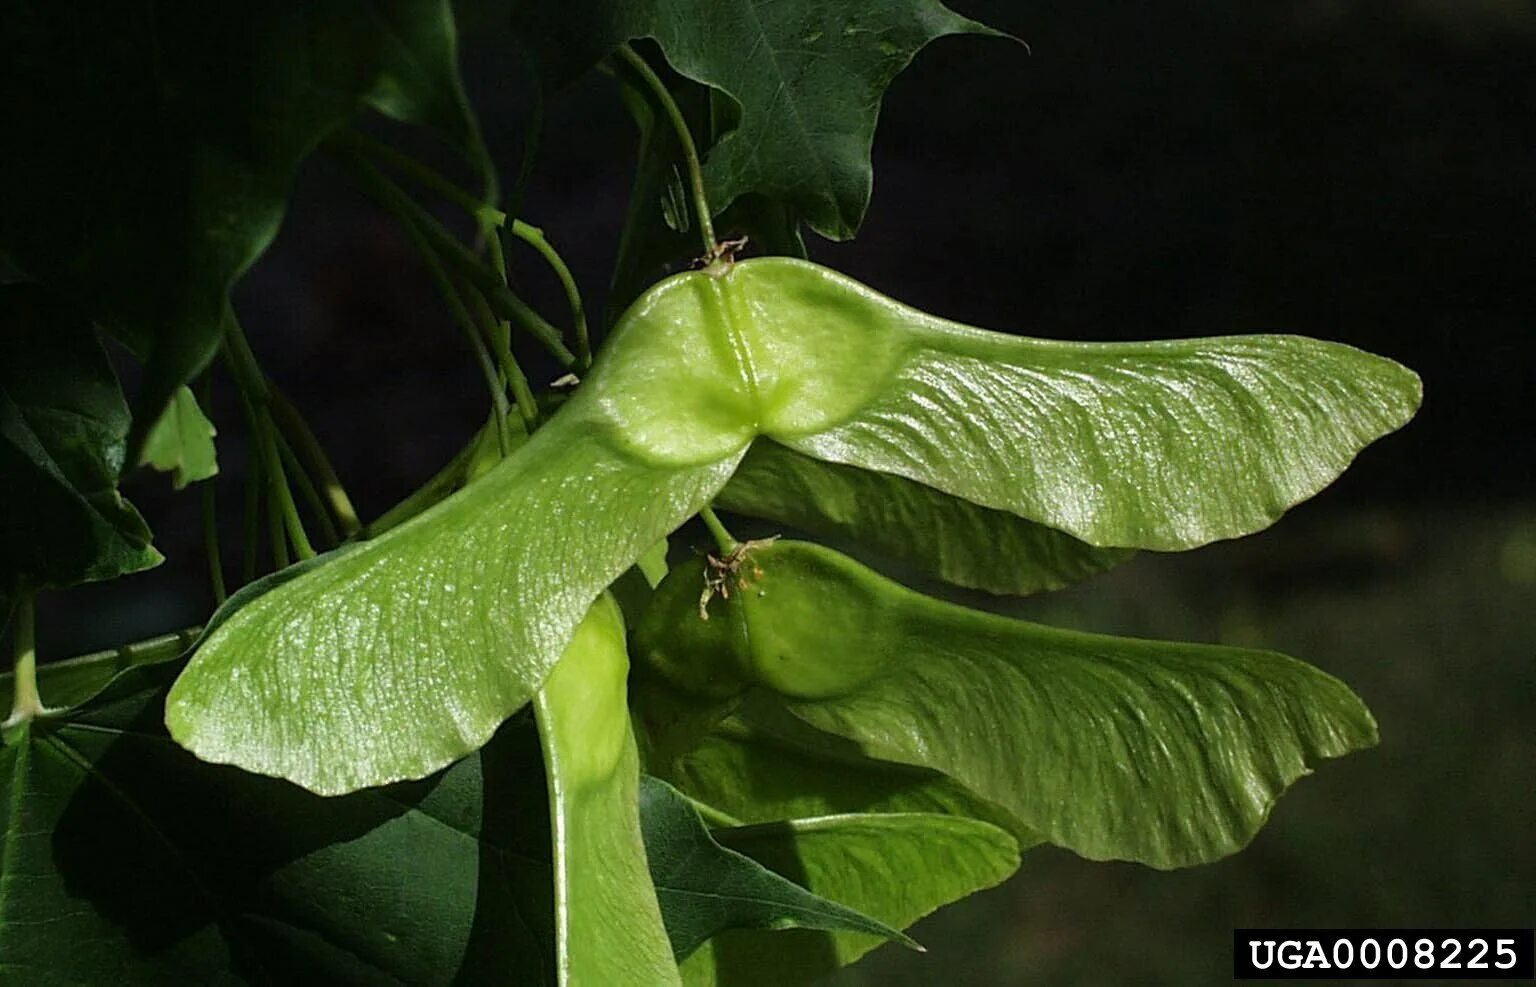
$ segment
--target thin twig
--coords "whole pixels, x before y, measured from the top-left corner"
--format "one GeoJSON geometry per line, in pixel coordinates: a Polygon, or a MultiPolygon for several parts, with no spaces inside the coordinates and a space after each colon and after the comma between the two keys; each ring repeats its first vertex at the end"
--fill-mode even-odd
{"type": "Polygon", "coordinates": [[[653,94],[671,123],[682,151],[689,178],[697,224],[704,245],[706,259],[715,260],[719,245],[716,239],[699,155],[689,127],[679,107],[664,83],[646,61],[627,44],[621,44],[617,50],[619,57],[638,74],[653,94]]]}

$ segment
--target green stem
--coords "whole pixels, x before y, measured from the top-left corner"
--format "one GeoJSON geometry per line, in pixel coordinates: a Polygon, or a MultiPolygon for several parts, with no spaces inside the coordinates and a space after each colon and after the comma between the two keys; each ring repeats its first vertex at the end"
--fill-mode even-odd
{"type": "Polygon", "coordinates": [[[260,548],[261,474],[258,451],[252,433],[247,458],[243,511],[244,535],[242,562],[242,584],[247,584],[255,580],[258,570],[258,557],[260,548]]]}
{"type": "MultiPolygon", "coordinates": [[[[255,404],[246,386],[241,384],[243,378],[233,336],[226,332],[224,344],[225,362],[237,383],[236,391],[247,426],[246,529],[245,556],[243,560],[243,583],[254,581],[259,570],[259,553],[261,525],[263,511],[268,521],[269,538],[280,543],[283,537],[274,498],[270,486],[270,469],[267,464],[265,450],[260,438],[261,426],[255,404]]],[[[272,550],[275,561],[284,550],[281,545],[274,545],[272,550]]]]}
{"type": "Polygon", "coordinates": [[[340,540],[337,531],[315,484],[282,432],[274,430],[277,447],[286,470],[291,472],[312,516],[320,526],[322,535],[328,546],[334,547],[340,540]]]}
{"type": "MultiPolygon", "coordinates": [[[[509,320],[496,318],[493,313],[486,321],[493,351],[500,361],[503,353],[511,355],[511,328],[509,320]]],[[[508,284],[508,268],[499,231],[489,229],[487,241],[488,251],[493,268],[499,275],[503,284],[508,284]]],[[[526,423],[528,419],[528,412],[521,407],[521,399],[514,396],[519,403],[519,410],[526,423]]],[[[489,303],[485,301],[483,293],[477,293],[479,304],[488,309],[489,303]]],[[[506,361],[502,361],[503,375],[507,375],[506,361]]]]}
{"type": "MultiPolygon", "coordinates": [[[[537,423],[537,408],[525,400],[528,390],[526,377],[512,354],[510,321],[496,318],[482,292],[472,292],[493,350],[500,366],[503,377],[512,387],[515,401],[526,430],[531,430],[537,423]]],[[[481,225],[493,270],[503,286],[509,285],[509,272],[499,228],[481,225]]]]}
{"type": "Polygon", "coordinates": [[[470,288],[468,296],[475,307],[486,335],[496,350],[496,358],[503,374],[512,389],[517,408],[527,430],[531,432],[537,427],[539,414],[537,406],[526,376],[510,347],[510,333],[502,331],[505,323],[498,323],[481,294],[470,288]]]}
{"type": "Polygon", "coordinates": [[[305,531],[285,475],[276,441],[276,431],[269,412],[270,394],[263,374],[238,322],[230,318],[224,328],[226,361],[236,382],[258,455],[253,460],[259,467],[268,487],[269,519],[272,529],[274,559],[280,568],[286,566],[287,552],[283,542],[284,530],[300,559],[309,559],[316,555],[305,531]]]}
{"type": "Polygon", "coordinates": [[[726,555],[730,555],[739,547],[739,543],[728,531],[715,513],[711,506],[706,506],[700,510],[699,515],[714,538],[721,552],[726,555]]]}
{"type": "Polygon", "coordinates": [[[35,596],[28,591],[17,601],[14,613],[13,646],[15,659],[14,667],[13,704],[9,718],[2,724],[5,730],[22,725],[47,712],[40,699],[37,684],[35,629],[35,596]]]}
{"type": "MultiPolygon", "coordinates": [[[[454,321],[468,344],[480,369],[492,401],[498,427],[498,444],[504,456],[510,448],[503,423],[509,408],[505,391],[477,324],[444,266],[439,251],[426,226],[437,223],[386,177],[366,162],[354,156],[346,159],[387,211],[392,214],[420,256],[430,276],[449,309],[454,321]]],[[[461,245],[438,226],[440,232],[462,250],[461,245]]]]}
{"type": "Polygon", "coordinates": [[[592,355],[589,330],[582,296],[569,268],[560,255],[548,241],[542,230],[515,218],[510,226],[512,234],[537,251],[556,275],[565,293],[571,316],[576,346],[576,355],[580,366],[584,369],[591,367],[592,355]]]}
{"type": "MultiPolygon", "coordinates": [[[[222,605],[228,597],[224,574],[224,569],[217,524],[216,478],[210,478],[202,484],[201,503],[204,540],[212,592],[217,606],[222,605]]],[[[203,408],[212,413],[212,372],[211,367],[203,376],[199,398],[203,408]]]]}
{"type": "Polygon", "coordinates": [[[227,364],[238,390],[251,405],[253,410],[263,408],[269,403],[269,395],[266,380],[247,338],[237,320],[230,318],[223,327],[223,334],[227,364]]]}
{"type": "Polygon", "coordinates": [[[229,589],[224,584],[224,555],[218,547],[218,489],[214,484],[214,480],[210,479],[203,483],[203,543],[207,551],[207,576],[214,591],[214,606],[224,606],[224,600],[229,599],[229,589]]]}
{"type": "MultiPolygon", "coordinates": [[[[114,673],[139,665],[148,665],[172,660],[184,654],[196,641],[202,630],[199,625],[94,652],[78,655],[63,660],[48,662],[49,671],[62,671],[70,667],[112,662],[115,666],[114,673]]],[[[44,707],[39,703],[36,713],[23,719],[60,712],[59,710],[44,707]]],[[[31,689],[36,695],[35,657],[31,689]]],[[[19,675],[17,679],[18,699],[23,684],[19,675]]],[[[5,728],[16,725],[7,720],[5,728]]]]}
{"type": "Polygon", "coordinates": [[[340,145],[337,156],[364,186],[369,195],[398,218],[409,217],[418,234],[434,257],[450,264],[482,293],[496,314],[510,318],[536,339],[568,370],[576,364],[576,357],[564,344],[559,331],[513,293],[501,280],[502,274],[492,270],[446,230],[433,216],[369,163],[340,145]]]}
{"type": "Polygon", "coordinates": [[[319,441],[297,408],[275,383],[268,380],[270,410],[274,421],[317,482],[319,491],[328,505],[331,514],[343,535],[350,536],[362,527],[352,501],[319,441]]]}
{"type": "Polygon", "coordinates": [[[360,535],[365,538],[373,538],[411,519],[446,498],[465,483],[469,467],[481,438],[486,429],[494,427],[489,421],[455,455],[452,460],[423,485],[367,526],[360,535]]]}
{"type": "MultiPolygon", "coordinates": [[[[493,271],[497,273],[502,284],[507,284],[502,244],[496,230],[506,225],[507,215],[476,198],[447,177],[419,160],[373,138],[355,131],[345,131],[337,137],[339,144],[361,150],[412,178],[428,189],[466,212],[475,222],[485,236],[493,271]]],[[[527,241],[530,234],[540,243],[534,245],[547,259],[551,250],[538,231],[519,221],[513,221],[513,234],[527,241]]],[[[556,255],[551,264],[566,287],[568,299],[574,287],[568,270],[556,255]]],[[[582,340],[585,328],[584,320],[577,325],[578,343],[582,340]]],[[[419,226],[423,217],[415,216],[419,226]]],[[[576,312],[580,312],[578,295],[576,312]]]]}
{"type": "Polygon", "coordinates": [[[265,448],[264,455],[272,468],[269,476],[274,496],[280,508],[283,525],[299,559],[304,560],[315,557],[317,553],[310,541],[304,527],[291,491],[278,447],[275,428],[267,416],[262,419],[262,441],[265,448]]]}
{"type": "Polygon", "coordinates": [[[216,606],[224,604],[228,595],[224,577],[223,563],[217,525],[216,484],[210,479],[203,484],[202,497],[202,510],[203,532],[212,591],[216,606]]]}
{"type": "Polygon", "coordinates": [[[49,663],[51,669],[88,664],[115,659],[124,668],[133,665],[146,665],[170,660],[181,655],[196,641],[202,630],[201,625],[187,628],[134,642],[49,663]]]}
{"type": "Polygon", "coordinates": [[[743,826],[742,821],[708,804],[688,797],[688,800],[707,826],[713,829],[726,828],[733,828],[743,826]]]}
{"type": "Polygon", "coordinates": [[[473,447],[469,445],[427,482],[366,526],[361,536],[368,539],[374,538],[404,523],[445,499],[462,485],[469,458],[468,452],[473,447]]]}
{"type": "Polygon", "coordinates": [[[454,320],[470,347],[480,368],[490,395],[498,428],[498,444],[503,455],[509,451],[509,442],[505,430],[504,420],[510,409],[506,393],[476,321],[466,306],[459,290],[415,223],[405,216],[397,215],[397,219],[420,253],[431,277],[449,308],[454,320]]]}
{"type": "Polygon", "coordinates": [[[697,223],[705,249],[705,256],[712,260],[717,256],[719,248],[715,235],[700,159],[688,125],[679,107],[666,86],[646,61],[627,44],[621,44],[618,49],[619,57],[637,73],[656,98],[675,131],[689,176],[697,223]]]}
{"type": "Polygon", "coordinates": [[[285,542],[292,544],[295,553],[301,561],[312,558],[317,554],[308,537],[291,491],[278,447],[275,428],[263,409],[255,409],[255,433],[259,448],[263,473],[267,480],[269,513],[274,560],[279,570],[290,564],[285,542]]]}
{"type": "Polygon", "coordinates": [[[464,210],[482,227],[500,227],[506,222],[506,214],[477,198],[439,172],[413,157],[358,131],[348,129],[341,132],[334,139],[339,145],[360,150],[395,168],[439,196],[464,210]]]}
{"type": "MultiPolygon", "coordinates": [[[[290,564],[288,549],[288,540],[285,535],[283,510],[277,498],[269,491],[267,504],[269,544],[272,552],[272,559],[275,570],[282,570],[290,564]]],[[[269,466],[263,465],[263,472],[270,486],[273,473],[269,466]]],[[[264,464],[268,458],[268,454],[263,452],[262,457],[264,464]]]]}
{"type": "Polygon", "coordinates": [[[525,123],[519,168],[510,196],[505,204],[508,215],[517,216],[522,210],[522,206],[533,172],[544,124],[543,82],[531,59],[524,61],[533,85],[533,97],[528,119],[525,123]]]}

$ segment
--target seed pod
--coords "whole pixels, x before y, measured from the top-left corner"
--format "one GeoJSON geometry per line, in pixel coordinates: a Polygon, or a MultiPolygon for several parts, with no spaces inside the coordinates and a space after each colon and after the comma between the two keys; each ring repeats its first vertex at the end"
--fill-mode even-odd
{"type": "Polygon", "coordinates": [[[637,630],[635,644],[636,656],[675,685],[696,693],[718,697],[738,694],[751,685],[765,686],[784,696],[800,699],[830,699],[854,691],[877,673],[884,663],[886,638],[899,631],[900,615],[891,605],[900,602],[868,571],[840,554],[808,542],[785,541],[750,545],[727,560],[703,560],[675,569],[660,586],[637,630]],[[862,638],[870,641],[869,649],[829,648],[828,643],[862,638]]]}

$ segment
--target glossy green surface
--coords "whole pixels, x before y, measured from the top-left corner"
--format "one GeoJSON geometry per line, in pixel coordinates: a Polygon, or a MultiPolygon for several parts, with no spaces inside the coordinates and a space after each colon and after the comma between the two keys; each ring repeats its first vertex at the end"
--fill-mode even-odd
{"type": "Polygon", "coordinates": [[[337,793],[392,780],[423,776],[480,747],[506,717],[531,699],[595,597],[652,545],[705,503],[732,463],[673,468],[656,466],[615,450],[601,428],[584,415],[596,402],[576,400],[515,453],[473,485],[420,516],[254,599],[208,636],[169,696],[166,720],[175,738],[202,757],[288,778],[320,793],[337,793]]]}
{"type": "Polygon", "coordinates": [[[677,970],[648,867],[639,808],[639,760],[628,717],[625,690],[628,668],[623,620],[616,602],[605,594],[594,605],[534,700],[548,780],[552,821],[557,978],[560,985],[595,987],[625,982],[664,985],[678,983],[677,970]]]}
{"type": "Polygon", "coordinates": [[[1257,335],[1144,343],[1069,343],[989,333],[916,312],[824,269],[783,261],[798,270],[783,281],[812,280],[839,303],[818,312],[787,312],[786,318],[811,319],[844,338],[855,328],[870,344],[837,369],[845,388],[866,398],[823,430],[810,422],[775,422],[764,432],[816,458],[904,476],[980,505],[1005,510],[1103,546],[1182,549],[1259,530],[1333,480],[1366,444],[1406,423],[1420,403],[1419,378],[1394,362],[1342,345],[1293,336],[1257,335]]]}
{"type": "Polygon", "coordinates": [[[726,510],[776,521],[851,547],[866,547],[880,557],[908,564],[956,585],[998,593],[1023,594],[1060,588],[1115,566],[1133,553],[1128,549],[1096,548],[1064,533],[1010,513],[981,506],[902,477],[817,460],[769,440],[756,441],[715,503],[726,510]]]}
{"type": "MultiPolygon", "coordinates": [[[[772,869],[794,878],[816,893],[838,900],[903,929],[943,905],[1002,882],[1019,867],[1018,847],[1008,833],[981,821],[942,815],[903,813],[842,815],[787,820],[782,823],[718,830],[715,835],[726,845],[754,857],[772,869]]],[[[690,987],[719,984],[773,987],[812,983],[881,944],[878,938],[858,933],[797,930],[770,933],[733,929],[717,936],[682,965],[684,983],[690,987]]],[[[934,969],[934,982],[944,982],[943,970],[934,969]]]]}
{"type": "MultiPolygon", "coordinates": [[[[1060,630],[971,610],[919,595],[830,550],[806,543],[781,542],[754,553],[762,573],[748,590],[712,603],[712,623],[731,621],[740,628],[734,653],[678,652],[662,670],[730,662],[743,677],[779,693],[788,711],[820,730],[845,738],[868,756],[937,770],[1010,814],[1026,829],[1091,859],[1132,859],[1164,869],[1212,860],[1238,850],[1259,830],[1282,791],[1318,761],[1374,745],[1377,725],[1349,688],[1313,667],[1276,653],[1205,645],[1145,641],[1060,630]]],[[[697,613],[673,604],[674,621],[698,620],[697,613]]],[[[668,579],[688,582],[690,573],[680,569],[668,579]]],[[[665,583],[656,600],[668,606],[665,583]]]]}
{"type": "Polygon", "coordinates": [[[1257,531],[1337,477],[1364,445],[1406,423],[1421,399],[1418,377],[1396,363],[1349,347],[1295,336],[1257,335],[1142,343],[1068,343],[985,332],[912,310],[824,267],[788,258],[764,258],[738,263],[717,277],[699,273],[676,276],[637,301],[624,322],[654,324],[653,333],[628,332],[610,357],[625,368],[624,404],[637,446],[668,461],[721,454],[760,434],[812,457],[904,477],[978,505],[1009,512],[1102,546],[1181,549],[1257,531]]]}
{"type": "Polygon", "coordinates": [[[1187,547],[1259,528],[1330,480],[1364,444],[1404,422],[1418,402],[1418,379],[1395,363],[1346,347],[1293,337],[1261,336],[1146,344],[1055,343],[985,332],[925,316],[817,264],[764,258],[669,278],[627,311],[580,390],[527,443],[476,483],[404,525],[254,600],[208,637],[170,697],[167,714],[173,736],[199,754],[333,793],[427,773],[474,749],[537,689],[592,600],[625,569],[722,489],[752,439],[763,436],[822,460],[897,474],[963,500],[1057,528],[1096,545],[1187,547]]]}

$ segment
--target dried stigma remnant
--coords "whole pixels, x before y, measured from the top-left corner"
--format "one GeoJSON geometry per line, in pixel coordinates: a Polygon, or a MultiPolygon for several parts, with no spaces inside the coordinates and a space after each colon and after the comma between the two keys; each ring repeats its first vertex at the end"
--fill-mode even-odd
{"type": "Polygon", "coordinates": [[[740,543],[722,559],[712,554],[706,556],[706,565],[703,573],[704,585],[699,601],[698,609],[701,620],[709,621],[708,604],[716,594],[728,600],[731,594],[731,584],[734,579],[737,589],[744,590],[756,579],[761,578],[764,570],[750,557],[754,551],[771,546],[781,537],[776,535],[768,538],[750,540],[740,543]]]}

